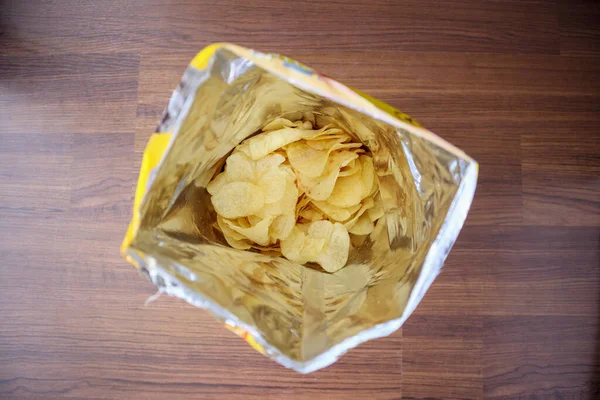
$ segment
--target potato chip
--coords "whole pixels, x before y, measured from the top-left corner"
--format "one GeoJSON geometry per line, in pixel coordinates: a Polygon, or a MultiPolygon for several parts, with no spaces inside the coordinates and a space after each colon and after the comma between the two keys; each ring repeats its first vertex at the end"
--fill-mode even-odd
{"type": "Polygon", "coordinates": [[[265,125],[262,129],[263,132],[282,129],[283,128],[300,127],[302,123],[298,122],[292,122],[291,120],[284,118],[277,118],[265,125]]]}
{"type": "Polygon", "coordinates": [[[309,205],[308,207],[299,212],[299,217],[303,218],[308,221],[312,222],[316,221],[325,220],[326,216],[318,210],[309,205]]]}
{"type": "Polygon", "coordinates": [[[274,243],[278,240],[283,240],[287,238],[291,232],[296,222],[296,218],[294,214],[283,214],[276,217],[270,227],[269,235],[271,243],[274,243]]]}
{"type": "Polygon", "coordinates": [[[244,250],[248,249],[251,247],[249,242],[247,241],[245,237],[232,229],[226,224],[224,218],[217,214],[217,223],[224,237],[229,245],[234,248],[244,250]]]}
{"type": "Polygon", "coordinates": [[[349,230],[348,228],[349,233],[357,235],[367,235],[371,233],[374,228],[374,224],[366,213],[361,215],[353,226],[349,230]]]}
{"type": "Polygon", "coordinates": [[[246,182],[232,182],[225,185],[212,196],[211,200],[216,212],[222,216],[230,219],[242,217],[254,214],[260,210],[264,205],[265,196],[259,186],[246,182]]]}
{"type": "Polygon", "coordinates": [[[333,224],[329,221],[319,221],[311,223],[308,227],[308,231],[307,232],[309,237],[320,239],[329,239],[333,231],[333,224]]]}
{"type": "Polygon", "coordinates": [[[365,196],[371,195],[376,187],[376,175],[374,167],[372,158],[362,154],[359,158],[362,168],[361,178],[363,182],[363,186],[365,191],[363,194],[365,196]]]}
{"type": "Polygon", "coordinates": [[[316,122],[316,118],[314,113],[310,112],[304,112],[303,114],[303,118],[305,121],[309,121],[313,127],[315,126],[316,122]]]}
{"type": "Polygon", "coordinates": [[[288,237],[280,242],[282,254],[288,259],[303,264],[312,261],[323,248],[325,245],[326,239],[309,238],[303,230],[301,225],[295,225],[288,237]]]}
{"type": "Polygon", "coordinates": [[[243,181],[252,182],[255,178],[255,164],[248,156],[243,153],[239,152],[235,152],[228,157],[226,163],[225,171],[228,178],[231,182],[238,181],[243,181]]]}
{"type": "Polygon", "coordinates": [[[350,244],[350,240],[348,232],[344,226],[339,223],[335,223],[331,229],[327,244],[325,245],[323,250],[314,258],[314,262],[318,263],[326,271],[332,273],[344,267],[348,259],[350,244]]]}
{"type": "Polygon", "coordinates": [[[212,195],[214,195],[225,185],[230,182],[226,174],[225,173],[221,173],[216,176],[215,176],[211,182],[209,182],[206,188],[208,192],[212,195]]]}
{"type": "Polygon", "coordinates": [[[265,196],[264,201],[266,203],[273,203],[279,201],[283,196],[285,192],[287,181],[287,176],[285,172],[276,168],[273,168],[260,176],[254,183],[261,189],[265,196]]]}
{"type": "Polygon", "coordinates": [[[313,201],[312,204],[329,218],[335,221],[341,222],[347,220],[351,218],[353,214],[361,208],[360,204],[347,208],[343,208],[332,205],[325,201],[313,201]]]}
{"type": "Polygon", "coordinates": [[[251,215],[247,217],[246,218],[248,222],[249,222],[250,226],[254,226],[261,222],[264,218],[256,215],[251,215]]]}
{"type": "Polygon", "coordinates": [[[236,218],[235,223],[239,226],[240,226],[244,228],[249,228],[253,225],[251,225],[246,217],[236,218]]]}
{"type": "Polygon", "coordinates": [[[366,189],[364,188],[361,171],[357,171],[354,175],[339,177],[331,194],[327,200],[330,204],[338,207],[345,208],[353,206],[360,203],[364,196],[366,189]]]}
{"type": "Polygon", "coordinates": [[[285,153],[282,152],[282,154],[273,152],[273,153],[268,155],[262,158],[255,162],[255,167],[258,175],[262,174],[271,169],[280,165],[286,161],[285,153]]]}
{"type": "Polygon", "coordinates": [[[316,178],[313,178],[300,174],[298,176],[299,185],[300,189],[304,191],[309,198],[316,200],[324,200],[328,198],[333,190],[339,174],[339,169],[329,170],[328,173],[316,178]]]}
{"type": "Polygon", "coordinates": [[[337,181],[340,169],[358,157],[356,153],[344,150],[344,151],[335,152],[329,157],[327,165],[322,175],[316,178],[309,177],[297,171],[299,186],[307,195],[309,197],[314,200],[325,200],[330,197],[337,181]]]}
{"type": "Polygon", "coordinates": [[[227,218],[223,220],[226,225],[233,230],[238,233],[242,235],[251,241],[260,245],[265,246],[270,245],[269,238],[269,227],[271,223],[273,218],[269,216],[261,221],[255,225],[248,228],[245,228],[237,225],[227,218]]]}
{"type": "Polygon", "coordinates": [[[352,175],[354,174],[359,170],[361,169],[361,165],[359,161],[354,160],[351,162],[346,166],[341,168],[340,170],[339,177],[352,175]]]}
{"type": "Polygon", "coordinates": [[[317,150],[311,147],[305,141],[300,141],[291,144],[286,147],[286,152],[290,163],[293,168],[308,177],[315,178],[321,175],[327,163],[329,155],[329,151],[325,150],[317,150]]]}
{"type": "Polygon", "coordinates": [[[244,153],[253,160],[257,160],[266,156],[270,153],[288,144],[292,143],[301,139],[303,130],[292,128],[282,128],[282,129],[271,131],[252,137],[248,139],[238,146],[238,150],[244,153]]]}
{"type": "Polygon", "coordinates": [[[384,213],[384,209],[380,197],[377,197],[375,201],[374,202],[374,207],[367,210],[368,215],[371,221],[373,222],[377,220],[382,217],[383,217],[384,213]]]}
{"type": "Polygon", "coordinates": [[[373,207],[374,207],[375,203],[373,199],[370,197],[366,197],[363,201],[360,206],[360,208],[352,217],[352,218],[344,222],[346,229],[350,230],[357,222],[360,217],[366,212],[373,207]]]}

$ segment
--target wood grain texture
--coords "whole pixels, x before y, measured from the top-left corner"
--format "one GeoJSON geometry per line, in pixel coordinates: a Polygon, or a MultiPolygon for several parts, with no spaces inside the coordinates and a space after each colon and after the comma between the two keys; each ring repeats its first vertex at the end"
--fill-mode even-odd
{"type": "Polygon", "coordinates": [[[452,0],[348,2],[240,2],[121,0],[94,1],[0,0],[0,399],[68,398],[73,399],[289,399],[599,399],[600,392],[600,9],[598,1],[496,1],[452,0]],[[128,220],[143,149],[187,63],[200,48],[214,41],[230,41],[262,50],[281,52],[398,107],[481,162],[479,185],[469,218],[441,274],[405,326],[393,335],[357,347],[329,368],[304,376],[285,369],[259,354],[206,313],[176,299],[163,297],[144,307],[144,302],[156,290],[117,254],[128,220]]]}

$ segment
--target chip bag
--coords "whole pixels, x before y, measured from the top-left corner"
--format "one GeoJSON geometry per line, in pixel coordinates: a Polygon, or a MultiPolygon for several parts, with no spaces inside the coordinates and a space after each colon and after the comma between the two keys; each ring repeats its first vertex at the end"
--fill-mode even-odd
{"type": "Polygon", "coordinates": [[[438,273],[463,224],[475,192],[478,166],[473,159],[426,129],[405,114],[365,94],[349,88],[287,57],[261,53],[230,44],[216,44],[206,47],[190,63],[144,153],[134,203],[133,216],[122,245],[122,254],[157,286],[161,292],[181,298],[214,314],[258,351],[289,368],[306,374],[336,362],[340,355],[362,342],[394,333],[412,313],[438,273]],[[272,251],[272,243],[281,243],[281,253],[272,251]]]}

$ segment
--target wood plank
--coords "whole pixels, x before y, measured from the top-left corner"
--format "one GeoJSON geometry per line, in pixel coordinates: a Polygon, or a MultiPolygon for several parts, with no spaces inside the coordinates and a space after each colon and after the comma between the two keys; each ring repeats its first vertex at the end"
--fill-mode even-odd
{"type": "Polygon", "coordinates": [[[560,31],[560,53],[563,55],[589,55],[596,56],[600,54],[600,30],[599,26],[600,18],[600,3],[593,1],[579,0],[575,1],[563,0],[558,1],[558,19],[560,31]]]}
{"type": "Polygon", "coordinates": [[[111,52],[116,50],[141,51],[152,49],[197,51],[211,42],[233,42],[267,51],[288,51],[292,49],[333,50],[341,49],[348,51],[374,49],[379,51],[398,50],[559,54],[559,37],[556,7],[540,0],[508,1],[489,0],[479,3],[458,0],[421,2],[412,0],[400,3],[381,0],[370,2],[368,8],[359,0],[322,2],[308,1],[291,4],[280,0],[252,4],[235,1],[217,3],[204,0],[192,2],[137,0],[126,2],[111,0],[101,5],[70,0],[59,5],[38,0],[34,2],[9,2],[3,20],[6,32],[1,43],[7,52],[43,53],[52,52],[111,52]],[[86,16],[95,16],[94,23],[89,23],[86,16]]]}
{"type": "Polygon", "coordinates": [[[117,53],[108,55],[55,54],[43,56],[21,55],[0,58],[0,68],[2,75],[0,82],[0,128],[3,133],[23,134],[30,133],[50,133],[133,132],[132,119],[135,114],[135,102],[137,86],[138,56],[130,53],[117,53]]]}
{"type": "Polygon", "coordinates": [[[482,326],[482,319],[477,316],[470,316],[458,318],[443,315],[425,316],[420,314],[412,316],[403,328],[403,399],[428,399],[432,398],[449,399],[483,399],[481,354],[483,345],[482,326]]]}
{"type": "Polygon", "coordinates": [[[569,120],[556,123],[552,121],[541,122],[538,130],[521,136],[522,165],[523,205],[525,222],[540,225],[557,225],[596,226],[600,225],[600,134],[600,117],[596,114],[578,113],[569,120]],[[552,157],[546,157],[550,153],[552,157]]]}
{"type": "Polygon", "coordinates": [[[534,392],[536,398],[568,398],[595,399],[600,393],[600,381],[593,371],[597,371],[598,363],[598,324],[596,320],[585,317],[562,316],[552,317],[531,316],[527,317],[513,316],[509,317],[484,317],[484,343],[482,355],[483,360],[484,388],[485,399],[528,398],[534,392]]]}

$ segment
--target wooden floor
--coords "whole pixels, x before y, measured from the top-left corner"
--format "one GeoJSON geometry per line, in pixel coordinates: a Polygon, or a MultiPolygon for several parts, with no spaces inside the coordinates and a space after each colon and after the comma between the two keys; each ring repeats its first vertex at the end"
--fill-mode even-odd
{"type": "Polygon", "coordinates": [[[285,399],[600,399],[600,3],[596,1],[448,0],[291,2],[267,0],[251,5],[247,1],[65,0],[0,0],[0,399],[72,398],[87,399],[285,399]],[[306,376],[287,370],[257,353],[205,312],[166,296],[145,307],[144,302],[156,290],[119,256],[118,249],[128,222],[142,150],[187,63],[201,47],[216,41],[229,41],[266,51],[281,52],[403,110],[480,161],[480,179],[472,211],[442,273],[401,331],[352,350],[333,366],[306,376]]]}

